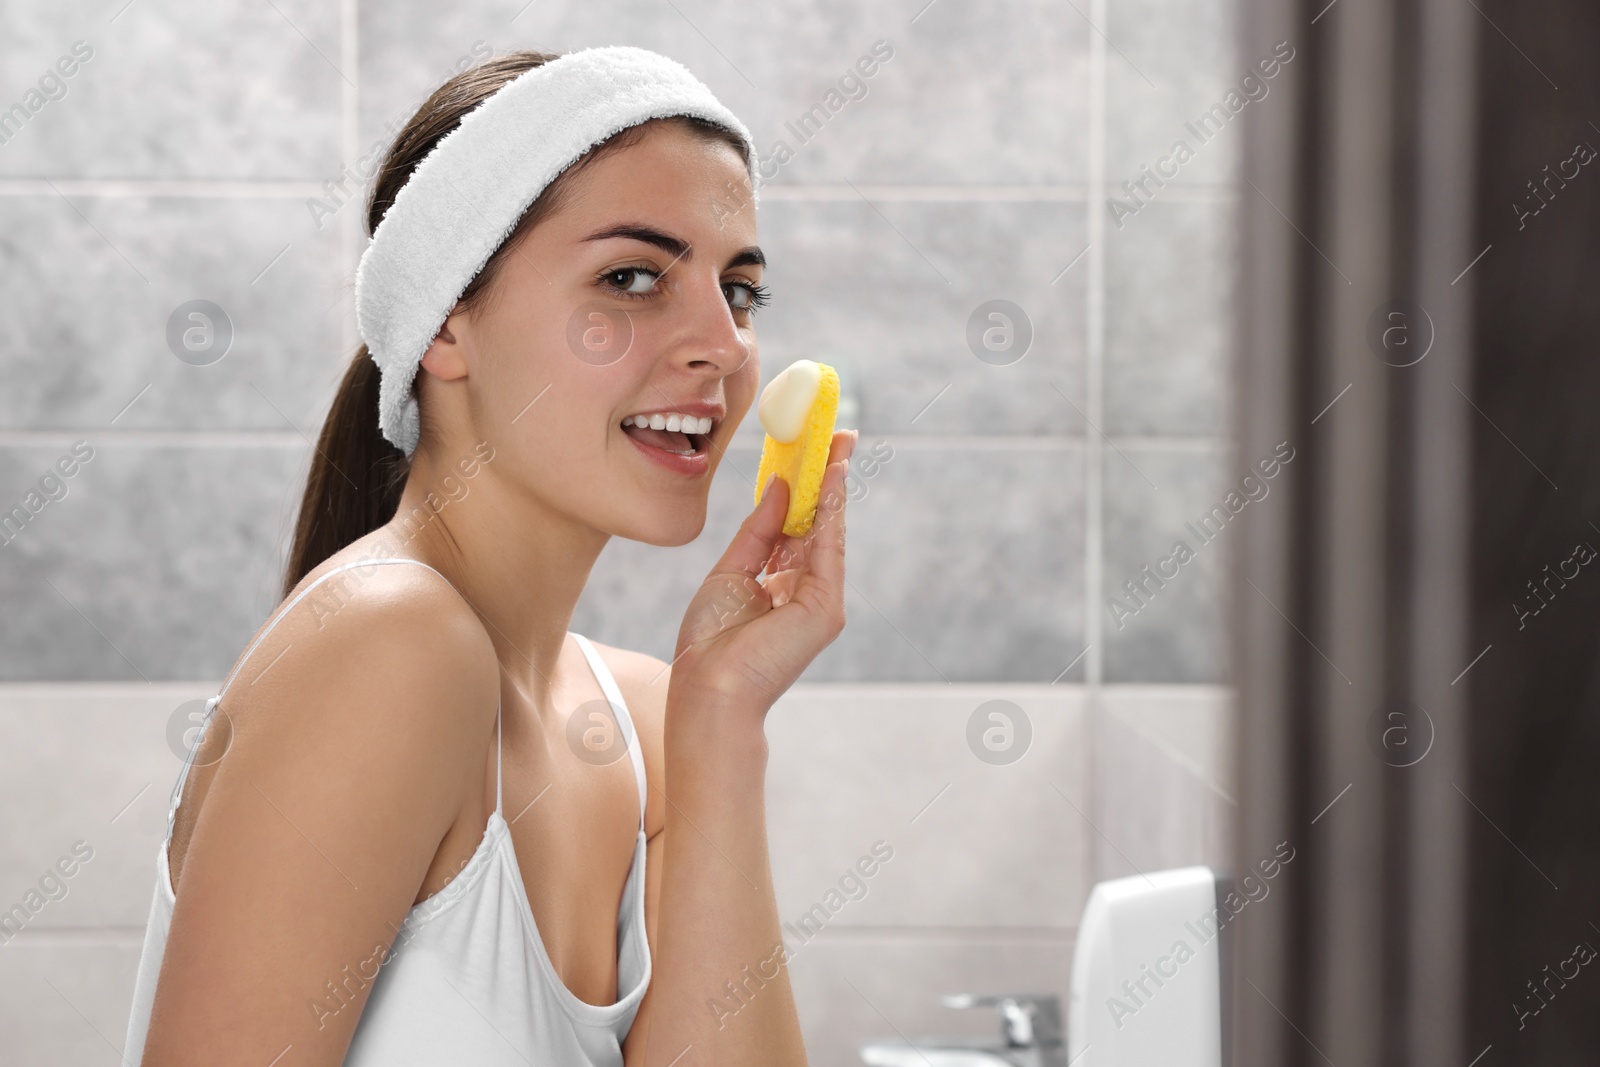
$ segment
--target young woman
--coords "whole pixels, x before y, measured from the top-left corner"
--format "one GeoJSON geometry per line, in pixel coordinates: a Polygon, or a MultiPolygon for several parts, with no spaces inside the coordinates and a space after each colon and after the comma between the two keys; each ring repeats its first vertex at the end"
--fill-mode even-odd
{"type": "MultiPolygon", "coordinates": [[[[765,301],[747,134],[704,118],[705,109],[633,122],[579,155],[541,189],[432,332],[406,396],[380,388],[395,368],[362,347],[346,372],[317,445],[284,584],[286,602],[248,647],[217,696],[175,790],[124,1060],[152,1066],[406,1064],[804,1064],[771,881],[764,822],[765,713],[844,626],[844,478],[855,434],[835,434],[815,525],[802,540],[781,535],[789,488],[773,482],[687,608],[672,662],[594,643],[565,629],[596,558],[611,536],[681,546],[702,532],[711,476],[759,390],[755,311],[765,301]],[[687,433],[624,424],[649,413],[694,417],[687,433]],[[405,439],[395,404],[415,402],[415,441],[405,439]]],[[[439,87],[397,137],[376,179],[366,225],[374,236],[419,166],[468,115],[527,72],[568,78],[544,99],[582,110],[573,55],[515,52],[466,71],[439,87]]],[[[665,59],[636,49],[600,50],[619,78],[665,59]]],[[[523,117],[562,130],[568,115],[523,117]]],[[[521,181],[514,166],[481,182],[521,181]]],[[[483,203],[469,186],[455,208],[483,203]]],[[[369,343],[386,324],[362,321],[369,343]]]]}

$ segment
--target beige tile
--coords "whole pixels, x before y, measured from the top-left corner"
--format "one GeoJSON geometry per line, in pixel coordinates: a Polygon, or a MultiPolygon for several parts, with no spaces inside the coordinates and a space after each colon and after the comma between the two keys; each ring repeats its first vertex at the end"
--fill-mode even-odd
{"type": "Polygon", "coordinates": [[[0,947],[0,1044],[7,1067],[54,1067],[65,1063],[87,1067],[120,1067],[141,943],[134,935],[121,933],[112,935],[60,936],[22,940],[0,947]]]}
{"type": "Polygon", "coordinates": [[[1232,700],[1223,687],[1129,687],[1107,687],[1095,721],[1093,754],[1095,806],[1101,833],[1094,841],[1098,881],[1143,872],[1205,864],[1226,872],[1233,866],[1233,824],[1237,810],[1237,792],[1231,768],[1232,700]]]}
{"type": "MultiPolygon", "coordinates": [[[[108,927],[144,928],[155,886],[157,849],[164,834],[168,800],[182,763],[168,744],[168,723],[187,700],[207,697],[215,685],[169,683],[156,685],[0,686],[0,804],[9,817],[0,824],[0,854],[8,858],[0,872],[0,910],[19,905],[79,840],[93,853],[64,883],[66,894],[42,904],[24,929],[30,931],[108,927]]],[[[0,958],[6,955],[21,941],[0,947],[0,958]]],[[[175,727],[181,745],[182,723],[175,727]]]]}
{"type": "Polygon", "coordinates": [[[772,861],[781,918],[795,924],[816,905],[838,907],[822,928],[857,926],[1007,928],[1075,925],[1085,897],[1090,828],[1074,806],[1088,813],[1082,694],[1069,686],[952,686],[807,686],[784,697],[769,714],[768,810],[772,861]],[[984,763],[967,745],[967,727],[976,708],[991,700],[1009,700],[1025,713],[1033,734],[1025,755],[1007,766],[984,763]],[[894,852],[869,880],[860,899],[828,898],[830,888],[862,893],[848,877],[853,865],[881,840],[894,852]]]}

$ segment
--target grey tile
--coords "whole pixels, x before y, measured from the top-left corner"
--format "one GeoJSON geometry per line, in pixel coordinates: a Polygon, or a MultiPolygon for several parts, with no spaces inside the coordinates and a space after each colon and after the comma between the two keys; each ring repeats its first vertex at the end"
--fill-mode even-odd
{"type": "MultiPolygon", "coordinates": [[[[1080,681],[1083,662],[1060,674],[1082,652],[1082,447],[1066,440],[1053,447],[974,448],[960,442],[913,444],[863,434],[853,461],[848,520],[847,629],[803,675],[806,681],[1080,681]],[[869,455],[886,457],[869,478],[862,463],[869,455]]],[[[671,659],[683,610],[752,507],[759,449],[732,446],[712,486],[706,528],[691,545],[672,550],[619,541],[601,555],[575,614],[573,628],[601,641],[671,659]]]]}
{"type": "MultiPolygon", "coordinates": [[[[1051,682],[1082,651],[1082,466],[1077,445],[1064,442],[1060,448],[973,449],[957,441],[948,446],[899,449],[873,480],[863,482],[868,495],[854,502],[850,530],[857,548],[848,608],[860,634],[854,642],[837,641],[818,658],[819,680],[1051,682]]],[[[1076,680],[1076,672],[1058,680],[1076,680]]]]}
{"type": "Polygon", "coordinates": [[[0,873],[0,910],[8,911],[41,883],[59,861],[66,860],[65,895],[42,904],[23,927],[19,940],[0,948],[0,958],[42,931],[114,928],[143,930],[151,905],[170,794],[180,772],[189,726],[188,714],[216,688],[213,683],[0,686],[0,800],[11,817],[0,828],[0,852],[10,858],[0,873]]]}
{"type": "Polygon", "coordinates": [[[0,107],[40,104],[12,140],[0,146],[0,176],[69,175],[76,178],[324,179],[339,168],[341,75],[338,6],[305,0],[276,0],[275,4],[181,0],[175,3],[96,6],[92,13],[72,5],[9,5],[0,65],[8,73],[0,90],[0,107]],[[93,54],[66,79],[64,96],[48,78],[43,86],[59,98],[28,97],[80,39],[93,54]]]}
{"type": "Polygon", "coordinates": [[[818,940],[802,948],[790,963],[790,975],[809,1059],[815,1067],[859,1067],[858,1045],[867,1040],[945,1036],[994,1039],[999,1029],[994,1009],[949,1009],[939,1003],[941,994],[1032,991],[1058,994],[1065,1019],[1073,943],[1070,929],[1033,932],[1025,939],[947,939],[935,933],[922,940],[858,936],[846,941],[818,940]]]}
{"type": "Polygon", "coordinates": [[[1122,232],[1107,231],[1105,405],[1107,432],[1117,434],[1226,436],[1229,374],[1233,321],[1233,210],[1222,203],[1161,203],[1152,205],[1122,232]]]}
{"type": "Polygon", "coordinates": [[[121,937],[114,939],[89,939],[67,943],[13,943],[0,950],[0,1034],[4,1034],[7,1067],[46,1067],[59,1064],[118,1064],[131,1008],[140,944],[121,937]]]}
{"type": "Polygon", "coordinates": [[[813,686],[787,694],[769,713],[768,815],[773,874],[780,916],[798,941],[817,933],[864,927],[1026,928],[1075,925],[1085,897],[1090,828],[1073,806],[1088,811],[1084,697],[1075,686],[813,686]],[[1006,700],[1022,712],[1011,711],[1014,745],[1029,731],[1026,747],[1012,763],[991,766],[969,748],[968,725],[983,704],[1006,700]]]}
{"type": "MultiPolygon", "coordinates": [[[[161,680],[222,677],[278,599],[282,555],[303,483],[307,450],[246,447],[203,450],[83,438],[94,455],[64,482],[66,495],[47,503],[0,551],[0,598],[13,607],[0,622],[0,680],[161,680]]],[[[0,447],[0,508],[9,512],[72,446],[64,437],[60,447],[0,447]]]]}
{"type": "Polygon", "coordinates": [[[341,352],[341,328],[354,309],[341,279],[336,229],[316,230],[302,202],[294,199],[50,195],[0,197],[0,261],[17,303],[0,325],[0,348],[8,353],[7,387],[0,396],[0,427],[59,428],[176,429],[249,429],[303,432],[314,438],[336,384],[354,350],[341,352]],[[178,309],[199,298],[220,306],[224,319],[214,319],[209,344],[220,345],[225,321],[233,336],[224,355],[205,365],[206,353],[180,360],[183,331],[205,326],[178,309]],[[171,322],[178,322],[178,350],[168,342],[171,322]]]}
{"type": "MultiPolygon", "coordinates": [[[[1066,203],[939,203],[847,201],[774,201],[762,207],[761,242],[771,264],[764,278],[775,297],[758,322],[764,383],[798,357],[838,365],[846,395],[857,401],[857,425],[864,433],[1083,434],[1083,352],[1086,267],[1082,260],[1062,274],[1085,247],[1082,205],[1066,203]],[[976,317],[989,329],[997,322],[977,312],[990,300],[1007,300],[1021,307],[1033,337],[1021,356],[1022,329],[1014,326],[1008,352],[980,359],[968,341],[969,322],[976,317]]],[[[760,424],[752,414],[739,428],[745,439],[760,444],[760,424]]]]}
{"type": "Polygon", "coordinates": [[[1241,109],[1236,113],[1223,106],[1228,119],[1213,118],[1207,127],[1198,121],[1240,84],[1247,64],[1272,51],[1269,42],[1248,57],[1236,56],[1234,5],[1227,0],[1201,0],[1197,3],[1175,4],[1154,0],[1110,0],[1107,15],[1106,102],[1107,106],[1106,171],[1107,194],[1137,208],[1138,202],[1121,185],[1145,177],[1144,165],[1157,172],[1166,189],[1149,179],[1142,196],[1159,202],[1172,194],[1172,187],[1233,184],[1237,179],[1243,125],[1257,108],[1279,106],[1283,95],[1274,92],[1283,74],[1263,83],[1267,95],[1257,102],[1242,93],[1232,102],[1241,109]],[[1179,140],[1194,154],[1187,162],[1157,163],[1164,157],[1171,157],[1179,140]]]}
{"type": "Polygon", "coordinates": [[[562,52],[603,44],[632,44],[657,50],[685,64],[748,125],[773,180],[784,182],[1076,183],[1086,180],[1089,29],[1080,17],[1040,0],[1013,0],[980,8],[938,4],[925,11],[882,2],[754,8],[702,2],[679,3],[671,14],[638,1],[552,6],[478,2],[445,8],[413,2],[362,8],[362,146],[386,144],[388,124],[402,122],[479,42],[501,53],[517,47],[562,52]],[[860,84],[837,85],[881,39],[894,53],[860,84]],[[786,127],[818,104],[834,108],[805,143],[786,127]],[[780,139],[793,154],[786,162],[777,152],[780,139]]]}
{"type": "MultiPolygon", "coordinates": [[[[1105,550],[1103,587],[1107,600],[1100,606],[1104,648],[1105,679],[1109,682],[1217,682],[1225,669],[1225,618],[1221,592],[1228,553],[1237,534],[1232,525],[1251,521],[1259,508],[1278,506],[1278,498],[1271,494],[1272,482],[1264,483],[1269,495],[1259,503],[1247,502],[1238,515],[1204,542],[1185,524],[1196,523],[1235,486],[1245,470],[1233,471],[1236,461],[1224,450],[1187,448],[1126,443],[1105,452],[1105,550]],[[1166,578],[1158,570],[1182,540],[1194,557],[1187,563],[1168,562],[1166,578]],[[1126,591],[1125,583],[1142,579],[1148,591],[1136,599],[1126,591]],[[1147,565],[1156,577],[1144,580],[1140,572],[1147,565]]],[[[1291,476],[1292,467],[1279,471],[1276,480],[1291,476]]]]}

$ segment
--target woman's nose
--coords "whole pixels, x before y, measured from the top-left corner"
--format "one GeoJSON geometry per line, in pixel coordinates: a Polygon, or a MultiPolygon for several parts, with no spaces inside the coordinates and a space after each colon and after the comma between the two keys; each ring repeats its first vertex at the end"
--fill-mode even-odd
{"type": "Polygon", "coordinates": [[[751,344],[746,331],[736,321],[720,280],[696,280],[684,303],[685,329],[680,342],[682,356],[690,366],[709,365],[724,374],[730,374],[742,367],[751,355],[751,344]]]}

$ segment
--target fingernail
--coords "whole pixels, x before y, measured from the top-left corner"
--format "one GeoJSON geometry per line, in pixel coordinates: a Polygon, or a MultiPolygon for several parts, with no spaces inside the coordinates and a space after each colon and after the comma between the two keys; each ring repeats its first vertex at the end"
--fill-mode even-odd
{"type": "Polygon", "coordinates": [[[771,488],[778,476],[776,472],[770,472],[766,484],[764,484],[760,498],[760,502],[763,503],[771,488]]]}

